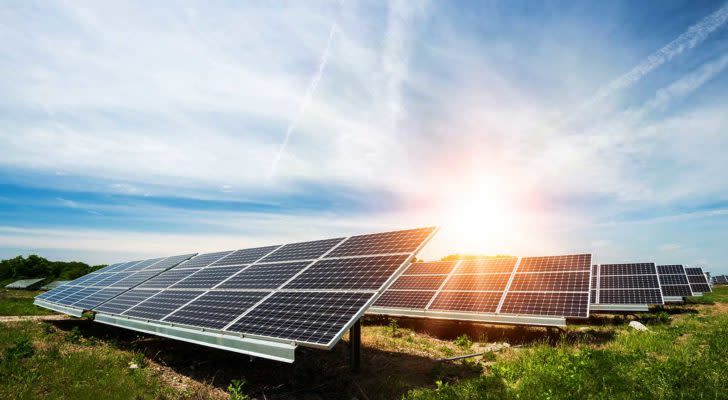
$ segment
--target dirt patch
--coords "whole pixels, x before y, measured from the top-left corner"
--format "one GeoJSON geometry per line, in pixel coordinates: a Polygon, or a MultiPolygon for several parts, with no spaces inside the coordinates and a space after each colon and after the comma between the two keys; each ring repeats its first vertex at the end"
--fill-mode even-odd
{"type": "Polygon", "coordinates": [[[68,317],[64,315],[46,315],[42,316],[0,316],[0,323],[6,322],[9,323],[27,321],[56,321],[68,319],[68,317]]]}

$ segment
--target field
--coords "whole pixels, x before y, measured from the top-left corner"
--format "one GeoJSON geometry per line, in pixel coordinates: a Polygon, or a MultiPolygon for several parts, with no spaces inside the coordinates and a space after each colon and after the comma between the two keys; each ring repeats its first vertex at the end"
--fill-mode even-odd
{"type": "MultiPolygon", "coordinates": [[[[263,360],[114,328],[82,319],[8,321],[0,316],[0,369],[0,398],[17,399],[178,399],[243,399],[248,398],[269,399],[481,399],[580,398],[669,399],[678,398],[727,399],[725,372],[728,368],[728,288],[721,287],[711,294],[682,306],[669,306],[655,313],[636,315],[650,330],[642,333],[626,326],[634,317],[594,316],[588,325],[576,325],[563,332],[534,328],[504,327],[404,319],[393,323],[384,319],[366,319],[362,334],[362,372],[353,375],[348,369],[346,343],[341,343],[330,352],[301,349],[294,365],[263,360]],[[437,359],[479,352],[480,357],[441,362],[437,359]]],[[[1,292],[0,315],[42,315],[48,313],[32,305],[32,292],[1,292]]]]}

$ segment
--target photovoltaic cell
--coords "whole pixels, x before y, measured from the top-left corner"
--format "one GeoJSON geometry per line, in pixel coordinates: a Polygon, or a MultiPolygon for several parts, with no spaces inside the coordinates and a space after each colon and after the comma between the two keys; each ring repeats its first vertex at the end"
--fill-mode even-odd
{"type": "Polygon", "coordinates": [[[90,310],[101,304],[122,293],[124,289],[108,289],[102,289],[84,298],[73,304],[73,306],[86,310],[90,310]]]}
{"type": "Polygon", "coordinates": [[[142,270],[148,268],[152,268],[152,266],[162,260],[164,259],[162,258],[154,258],[156,259],[152,259],[144,260],[133,265],[126,269],[126,271],[137,271],[142,270]]]}
{"type": "Polygon", "coordinates": [[[503,292],[465,292],[449,291],[447,292],[440,292],[435,298],[430,307],[433,310],[458,311],[480,313],[492,313],[496,312],[500,300],[503,292]]]}
{"type": "Polygon", "coordinates": [[[197,288],[208,289],[213,287],[240,271],[244,267],[236,266],[226,266],[228,267],[207,268],[203,269],[171,286],[173,288],[197,288]]]}
{"type": "Polygon", "coordinates": [[[224,251],[220,252],[208,253],[198,255],[195,257],[176,266],[174,269],[189,268],[198,268],[203,267],[216,262],[220,260],[224,257],[234,252],[232,251],[224,251]]]}
{"type": "Polygon", "coordinates": [[[412,253],[434,232],[435,228],[424,228],[375,234],[354,236],[348,239],[334,250],[326,256],[333,257],[356,256],[375,254],[412,253]]]}
{"type": "Polygon", "coordinates": [[[228,291],[212,291],[206,293],[165,318],[164,321],[211,329],[222,329],[249,308],[269,294],[271,292],[250,292],[228,291]]]}
{"type": "Polygon", "coordinates": [[[173,269],[167,270],[139,285],[140,288],[156,288],[163,289],[169,287],[182,280],[201,270],[197,268],[195,269],[173,269]]]}
{"type": "Polygon", "coordinates": [[[312,265],[286,285],[283,289],[345,289],[378,290],[389,278],[407,259],[408,255],[394,255],[392,256],[375,256],[358,258],[338,259],[333,260],[327,259],[318,261],[312,265]]]}
{"type": "Polygon", "coordinates": [[[409,276],[403,275],[396,279],[388,289],[407,289],[430,290],[436,290],[441,286],[447,275],[419,275],[409,276]]]}
{"type": "Polygon", "coordinates": [[[259,264],[253,265],[221,284],[218,288],[223,289],[276,289],[312,262],[305,261],[303,262],[264,264],[259,264]]]}
{"type": "Polygon", "coordinates": [[[590,274],[588,270],[585,272],[563,272],[530,274],[516,274],[510,287],[510,291],[534,291],[539,292],[550,291],[573,292],[571,291],[582,292],[588,292],[590,274]]]}
{"type": "Polygon", "coordinates": [[[323,345],[329,344],[345,326],[364,306],[372,297],[374,293],[350,292],[277,292],[225,330],[246,334],[286,339],[323,345]]]}
{"type": "Polygon", "coordinates": [[[377,299],[374,305],[376,307],[401,308],[420,309],[424,309],[437,291],[415,291],[409,290],[405,291],[399,290],[387,290],[377,299]]]}
{"type": "Polygon", "coordinates": [[[692,293],[707,293],[711,292],[711,288],[708,281],[706,276],[703,272],[702,268],[696,267],[686,267],[685,270],[691,289],[692,293]]]}
{"type": "Polygon", "coordinates": [[[543,292],[508,292],[502,306],[500,312],[510,314],[545,315],[561,316],[577,318],[588,318],[588,309],[589,297],[588,293],[565,293],[543,292]]]}
{"type": "Polygon", "coordinates": [[[685,274],[685,272],[682,265],[661,265],[657,267],[659,275],[676,274],[681,274],[679,275],[685,274]]]}
{"type": "Polygon", "coordinates": [[[160,292],[159,290],[132,289],[132,290],[125,292],[118,296],[96,307],[94,311],[112,314],[120,314],[150,297],[160,292]]]}
{"type": "Polygon", "coordinates": [[[589,271],[591,264],[591,254],[581,254],[579,255],[557,256],[535,257],[526,257],[522,258],[518,268],[518,272],[548,272],[571,271],[589,271]]]}
{"type": "Polygon", "coordinates": [[[491,258],[462,261],[455,272],[457,274],[491,273],[511,273],[513,270],[517,261],[517,257],[493,257],[491,258]]]}
{"type": "Polygon", "coordinates": [[[125,311],[121,315],[131,316],[144,319],[155,320],[160,320],[181,306],[203,293],[202,291],[174,291],[166,290],[141,302],[136,306],[125,311]]]}
{"type": "Polygon", "coordinates": [[[213,263],[212,266],[240,265],[252,263],[258,260],[279,247],[279,244],[274,246],[269,246],[247,249],[237,250],[228,256],[213,263]]]}
{"type": "Polygon", "coordinates": [[[335,238],[333,239],[321,240],[297,243],[287,244],[281,247],[261,260],[261,262],[267,262],[301,260],[312,260],[320,257],[340,242],[345,238],[335,238]]]}
{"type": "Polygon", "coordinates": [[[655,275],[635,275],[613,276],[601,276],[600,281],[600,289],[622,289],[645,288],[659,288],[659,284],[656,273],[655,275]]]}
{"type": "Polygon", "coordinates": [[[448,261],[444,262],[421,262],[413,263],[404,271],[403,275],[433,274],[437,274],[446,275],[450,273],[455,266],[457,262],[455,261],[448,261]]]}
{"type": "Polygon", "coordinates": [[[479,274],[457,275],[452,275],[443,288],[443,290],[476,291],[498,291],[502,292],[505,288],[510,278],[511,274],[504,274],[479,274]]]}
{"type": "Polygon", "coordinates": [[[600,293],[600,304],[662,304],[663,302],[660,289],[656,289],[628,289],[602,290],[600,293]]]}
{"type": "Polygon", "coordinates": [[[659,281],[663,296],[678,297],[687,297],[693,295],[683,266],[681,265],[659,265],[657,268],[659,281]]]}
{"type": "Polygon", "coordinates": [[[656,275],[657,273],[654,263],[633,263],[631,264],[602,264],[600,267],[600,273],[602,276],[613,275],[656,275]]]}

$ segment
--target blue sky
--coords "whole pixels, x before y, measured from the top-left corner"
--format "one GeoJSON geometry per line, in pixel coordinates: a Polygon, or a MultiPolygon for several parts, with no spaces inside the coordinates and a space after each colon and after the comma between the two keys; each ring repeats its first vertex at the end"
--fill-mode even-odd
{"type": "Polygon", "coordinates": [[[532,256],[591,251],[599,262],[649,261],[701,265],[713,272],[728,273],[728,155],[728,3],[720,1],[587,2],[344,2],[278,2],[244,5],[233,2],[117,3],[11,1],[0,10],[0,149],[0,257],[37,253],[47,257],[99,263],[193,251],[209,251],[436,224],[443,228],[421,255],[432,259],[454,252],[507,253],[532,256]]]}

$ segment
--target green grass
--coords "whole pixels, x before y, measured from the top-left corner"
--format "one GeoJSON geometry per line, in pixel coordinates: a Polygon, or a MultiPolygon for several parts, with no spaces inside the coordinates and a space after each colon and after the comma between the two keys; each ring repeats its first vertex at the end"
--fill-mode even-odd
{"type": "Polygon", "coordinates": [[[0,316],[14,316],[37,315],[49,315],[54,313],[52,311],[32,305],[34,297],[43,292],[37,291],[16,290],[0,289],[0,316]]]}
{"type": "MultiPolygon", "coordinates": [[[[448,383],[437,382],[435,389],[419,389],[408,392],[407,399],[542,399],[727,399],[728,393],[725,388],[725,374],[728,369],[728,313],[712,313],[707,306],[698,314],[684,315],[674,319],[671,324],[653,324],[648,332],[635,331],[625,327],[619,328],[614,339],[602,345],[562,342],[555,346],[542,344],[517,351],[512,350],[498,357],[487,373],[477,378],[448,383]]],[[[719,303],[728,302],[728,288],[719,288],[705,299],[719,303]]]]}
{"type": "Polygon", "coordinates": [[[181,394],[162,384],[151,370],[145,368],[129,369],[129,363],[136,360],[134,353],[119,350],[87,338],[79,340],[63,340],[69,333],[58,331],[50,325],[38,322],[26,321],[0,325],[0,398],[15,399],[35,399],[39,398],[60,399],[96,399],[107,398],[130,399],[173,399],[180,398],[181,394]]]}

